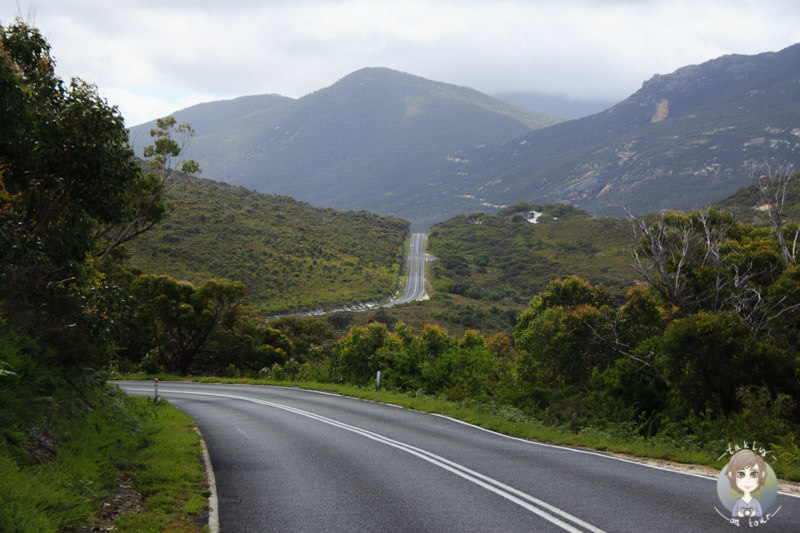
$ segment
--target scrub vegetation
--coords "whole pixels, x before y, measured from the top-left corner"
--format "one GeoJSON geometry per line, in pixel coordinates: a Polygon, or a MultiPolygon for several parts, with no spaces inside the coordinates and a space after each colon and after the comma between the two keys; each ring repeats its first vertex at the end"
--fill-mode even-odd
{"type": "Polygon", "coordinates": [[[631,257],[633,243],[631,222],[612,218],[590,218],[589,212],[558,204],[519,204],[502,210],[495,215],[476,213],[459,216],[434,226],[430,233],[430,253],[439,259],[430,266],[436,292],[463,296],[486,302],[512,302],[526,304],[552,280],[563,276],[564,271],[604,286],[613,294],[621,298],[635,278],[631,257]],[[531,223],[533,213],[537,213],[535,223],[531,223]]]}
{"type": "Polygon", "coordinates": [[[155,228],[127,246],[131,265],[148,274],[165,274],[200,286],[210,279],[228,279],[243,282],[247,287],[246,303],[255,314],[268,315],[339,306],[346,303],[388,300],[395,292],[404,258],[403,249],[409,226],[407,221],[363,212],[346,212],[314,207],[287,197],[266,195],[212,181],[182,175],[174,177],[174,185],[166,196],[177,208],[155,228]]]}

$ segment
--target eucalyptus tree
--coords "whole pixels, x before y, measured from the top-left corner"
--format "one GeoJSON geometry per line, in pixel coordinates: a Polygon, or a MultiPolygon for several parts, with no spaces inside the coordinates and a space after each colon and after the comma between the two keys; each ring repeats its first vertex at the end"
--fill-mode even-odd
{"type": "MultiPolygon", "coordinates": [[[[171,117],[158,121],[149,166],[143,168],[130,147],[128,133],[119,110],[104,99],[95,85],[75,77],[67,83],[55,75],[55,64],[49,44],[37,29],[17,19],[12,25],[0,26],[0,225],[0,322],[34,334],[46,347],[53,347],[58,361],[65,365],[82,364],[90,366],[106,363],[120,341],[121,316],[129,314],[132,301],[123,296],[121,288],[110,285],[94,259],[105,257],[116,247],[155,225],[169,209],[164,198],[172,168],[183,146],[175,139],[192,135],[188,125],[177,126],[171,117]]],[[[199,170],[195,161],[186,161],[178,167],[194,173],[199,170]]]]}
{"type": "Polygon", "coordinates": [[[170,188],[176,170],[184,173],[195,174],[200,172],[200,165],[194,160],[179,159],[190,139],[195,133],[189,124],[178,124],[173,116],[157,119],[156,128],[149,131],[154,143],[145,148],[144,155],[147,159],[140,174],[130,183],[126,193],[127,200],[122,219],[116,222],[98,225],[95,238],[98,243],[96,255],[101,259],[106,257],[114,248],[131,240],[154,227],[174,206],[167,201],[166,194],[170,188]]]}
{"type": "Polygon", "coordinates": [[[800,171],[791,172],[785,169],[773,172],[770,166],[766,166],[766,172],[755,181],[757,193],[754,198],[759,209],[765,212],[778,242],[782,258],[786,266],[797,265],[798,245],[800,238],[800,225],[797,220],[792,220],[788,214],[788,210],[792,188],[796,188],[800,178],[800,171]]]}
{"type": "Polygon", "coordinates": [[[19,21],[8,27],[0,27],[0,99],[3,115],[0,125],[0,169],[4,194],[1,220],[3,236],[0,253],[4,279],[13,290],[36,292],[52,284],[75,278],[94,245],[94,232],[97,224],[119,224],[124,217],[130,187],[140,177],[140,171],[133,158],[122,116],[100,96],[96,86],[76,78],[66,83],[56,76],[49,46],[39,31],[19,21]]]}
{"type": "Polygon", "coordinates": [[[185,374],[211,337],[221,328],[233,328],[239,305],[246,294],[246,288],[243,283],[224,280],[209,280],[198,288],[187,282],[178,281],[168,276],[154,275],[143,275],[132,282],[131,291],[138,301],[137,312],[151,338],[154,349],[144,363],[152,367],[185,374]]]}

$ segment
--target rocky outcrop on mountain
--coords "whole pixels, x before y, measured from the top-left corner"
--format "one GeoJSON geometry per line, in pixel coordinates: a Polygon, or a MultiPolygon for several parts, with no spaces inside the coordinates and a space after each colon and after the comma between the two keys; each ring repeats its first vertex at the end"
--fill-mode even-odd
{"type": "Polygon", "coordinates": [[[535,131],[493,150],[465,151],[463,158],[472,161],[472,168],[459,170],[469,176],[469,184],[464,183],[463,194],[471,194],[493,204],[513,203],[522,199],[530,201],[560,201],[576,204],[597,214],[623,215],[628,211],[640,213],[661,209],[692,209],[720,199],[752,181],[755,172],[766,161],[778,161],[800,167],[800,44],[781,51],[753,56],[729,55],[702,64],[684,67],[668,75],[657,75],[645,82],[639,92],[602,113],[535,131]]]}

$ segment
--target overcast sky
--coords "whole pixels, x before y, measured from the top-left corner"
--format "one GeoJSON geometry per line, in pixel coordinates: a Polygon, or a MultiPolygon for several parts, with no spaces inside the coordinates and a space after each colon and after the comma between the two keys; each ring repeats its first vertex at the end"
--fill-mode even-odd
{"type": "Polygon", "coordinates": [[[0,0],[0,23],[7,26],[18,14],[39,28],[51,44],[59,76],[66,80],[76,76],[97,84],[110,103],[119,107],[129,127],[194,104],[250,94],[275,93],[296,98],[330,85],[342,77],[364,66],[388,67],[431,79],[470,87],[489,94],[510,91],[534,91],[580,99],[621,100],[637,90],[645,79],[730,53],[750,54],[779,50],[800,41],[800,1],[796,0],[408,0],[271,0],[0,0]]]}

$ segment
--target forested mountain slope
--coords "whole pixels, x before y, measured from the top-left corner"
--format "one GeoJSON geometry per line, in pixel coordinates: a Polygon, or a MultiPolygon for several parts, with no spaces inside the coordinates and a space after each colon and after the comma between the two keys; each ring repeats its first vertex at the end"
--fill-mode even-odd
{"type": "MultiPolygon", "coordinates": [[[[284,194],[318,205],[391,214],[422,223],[442,219],[443,213],[454,214],[479,207],[474,201],[458,198],[456,207],[446,198],[449,185],[441,183],[438,167],[441,162],[453,161],[452,153],[465,147],[501,143],[533,129],[555,124],[562,119],[525,110],[467,88],[437,82],[384,68],[364,68],[345,77],[332,85],[296,100],[270,95],[204,104],[173,113],[179,123],[190,122],[196,131],[189,153],[204,169],[204,176],[271,194],[284,194]]],[[[131,135],[138,153],[149,143],[149,123],[132,128],[131,135]]]]}

